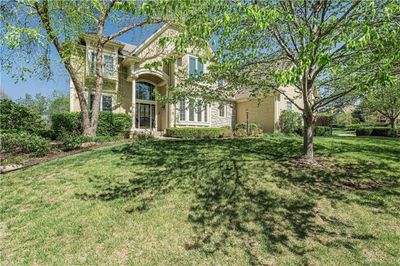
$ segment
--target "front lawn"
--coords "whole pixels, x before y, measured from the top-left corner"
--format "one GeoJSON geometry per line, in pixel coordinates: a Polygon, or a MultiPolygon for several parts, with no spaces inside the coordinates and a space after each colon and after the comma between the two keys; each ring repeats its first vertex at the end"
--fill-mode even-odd
{"type": "Polygon", "coordinates": [[[322,166],[311,169],[297,164],[294,159],[300,155],[301,138],[266,137],[261,139],[244,139],[189,141],[156,140],[117,145],[66,157],[24,170],[16,171],[0,177],[0,265],[39,264],[123,264],[146,265],[273,265],[300,264],[323,265],[327,264],[344,265],[354,264],[393,265],[400,262],[400,144],[398,139],[341,137],[333,138],[315,138],[317,154],[324,162],[322,166]]]}

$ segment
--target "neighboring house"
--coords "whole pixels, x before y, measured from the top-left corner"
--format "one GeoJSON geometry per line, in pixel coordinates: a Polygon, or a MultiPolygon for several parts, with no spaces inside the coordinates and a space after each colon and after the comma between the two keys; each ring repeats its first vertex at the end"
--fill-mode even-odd
{"type": "MultiPolygon", "coordinates": [[[[159,38],[176,35],[178,31],[169,25],[164,25],[147,39],[139,47],[117,41],[110,41],[105,48],[104,59],[104,86],[100,106],[101,110],[128,114],[132,116],[134,122],[131,131],[146,130],[164,132],[166,128],[191,126],[200,127],[219,127],[228,126],[233,127],[238,123],[247,121],[246,111],[248,114],[248,122],[257,124],[266,132],[276,131],[280,114],[284,110],[295,110],[294,106],[280,95],[259,98],[259,99],[252,98],[245,94],[241,94],[223,103],[217,101],[204,105],[196,104],[192,101],[180,101],[174,104],[163,103],[155,100],[154,93],[156,89],[162,96],[171,96],[167,86],[175,86],[179,81],[176,76],[177,71],[185,71],[189,74],[207,72],[207,64],[202,64],[196,55],[191,53],[184,54],[173,64],[164,65],[157,70],[150,70],[145,66],[153,62],[158,62],[163,58],[175,52],[172,46],[160,47],[159,38]]],[[[87,89],[89,108],[91,108],[95,83],[95,56],[93,47],[95,41],[94,36],[86,35],[82,37],[82,43],[85,47],[86,60],[82,61],[80,73],[87,89]]],[[[70,111],[80,111],[78,97],[71,81],[70,94],[70,111]]],[[[286,93],[293,94],[295,90],[288,88],[286,93]]],[[[302,105],[301,98],[297,103],[302,105]]]]}

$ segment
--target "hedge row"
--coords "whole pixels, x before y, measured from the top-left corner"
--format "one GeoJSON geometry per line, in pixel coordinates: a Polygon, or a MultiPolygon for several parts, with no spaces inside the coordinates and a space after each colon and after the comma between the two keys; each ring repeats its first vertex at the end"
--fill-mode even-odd
{"type": "Polygon", "coordinates": [[[223,137],[226,132],[231,130],[227,128],[205,128],[187,127],[183,127],[181,128],[167,128],[166,131],[166,136],[171,137],[179,138],[192,139],[201,139],[218,138],[223,137]]]}
{"type": "MultiPolygon", "coordinates": [[[[132,119],[129,115],[123,114],[119,114],[108,112],[100,112],[97,130],[97,135],[102,136],[113,136],[127,133],[131,127],[132,119]]],[[[63,112],[52,115],[51,128],[54,132],[54,136],[55,135],[59,138],[64,136],[77,135],[82,135],[82,114],[79,112],[63,112]]]]}
{"type": "Polygon", "coordinates": [[[400,129],[387,128],[381,127],[366,127],[362,128],[357,128],[356,131],[356,135],[359,136],[374,136],[393,137],[399,137],[400,135],[400,129]]]}

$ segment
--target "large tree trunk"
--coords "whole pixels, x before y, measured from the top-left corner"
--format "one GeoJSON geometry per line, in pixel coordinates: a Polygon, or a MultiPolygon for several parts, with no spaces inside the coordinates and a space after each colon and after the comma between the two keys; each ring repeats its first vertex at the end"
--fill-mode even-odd
{"type": "Polygon", "coordinates": [[[303,156],[306,160],[311,161],[315,160],[314,159],[314,155],[313,138],[313,116],[305,113],[303,115],[304,126],[303,133],[303,156]]]}
{"type": "Polygon", "coordinates": [[[390,118],[390,122],[391,128],[397,128],[397,119],[395,118],[390,118]]]}

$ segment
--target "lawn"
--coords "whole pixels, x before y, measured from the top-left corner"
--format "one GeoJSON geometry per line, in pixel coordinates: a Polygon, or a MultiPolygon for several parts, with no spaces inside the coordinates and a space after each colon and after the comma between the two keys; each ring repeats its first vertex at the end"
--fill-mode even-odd
{"type": "Polygon", "coordinates": [[[344,137],[315,138],[317,154],[324,162],[323,167],[309,168],[296,164],[293,159],[300,155],[301,138],[270,137],[256,139],[185,141],[159,140],[118,145],[74,155],[1,176],[0,183],[0,264],[75,264],[189,265],[285,265],[289,264],[334,265],[366,264],[375,265],[394,265],[400,263],[400,144],[398,139],[344,137]]]}

